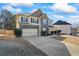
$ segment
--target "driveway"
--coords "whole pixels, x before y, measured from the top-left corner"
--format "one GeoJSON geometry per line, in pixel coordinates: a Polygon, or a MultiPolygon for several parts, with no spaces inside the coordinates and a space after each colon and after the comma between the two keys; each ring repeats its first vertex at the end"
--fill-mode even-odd
{"type": "Polygon", "coordinates": [[[55,39],[47,37],[39,36],[35,36],[37,37],[23,37],[25,40],[29,42],[36,47],[42,51],[49,56],[70,56],[70,54],[64,43],[62,43],[59,41],[55,39]]]}
{"type": "Polygon", "coordinates": [[[23,41],[23,38],[19,38],[11,37],[0,37],[0,56],[46,56],[46,54],[41,51],[28,42],[27,41],[23,41]]]}

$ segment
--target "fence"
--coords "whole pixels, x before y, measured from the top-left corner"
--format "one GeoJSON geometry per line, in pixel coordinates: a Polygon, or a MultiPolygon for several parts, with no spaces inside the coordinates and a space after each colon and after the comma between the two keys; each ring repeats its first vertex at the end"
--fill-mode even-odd
{"type": "Polygon", "coordinates": [[[9,35],[14,35],[14,31],[12,30],[8,30],[0,29],[0,34],[9,35]]]}

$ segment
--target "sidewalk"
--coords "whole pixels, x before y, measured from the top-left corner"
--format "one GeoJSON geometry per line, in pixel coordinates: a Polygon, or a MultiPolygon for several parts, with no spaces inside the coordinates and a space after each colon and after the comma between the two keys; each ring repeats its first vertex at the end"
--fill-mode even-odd
{"type": "Polygon", "coordinates": [[[53,39],[52,39],[48,37],[36,36],[38,37],[22,37],[29,42],[37,48],[41,50],[41,51],[45,53],[49,56],[70,56],[70,54],[68,50],[64,44],[57,40],[53,39]]]}

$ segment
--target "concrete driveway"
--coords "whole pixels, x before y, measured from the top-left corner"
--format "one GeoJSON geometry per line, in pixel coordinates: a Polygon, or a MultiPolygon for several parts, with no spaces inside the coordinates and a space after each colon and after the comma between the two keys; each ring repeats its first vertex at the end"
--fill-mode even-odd
{"type": "Polygon", "coordinates": [[[34,37],[22,37],[36,47],[49,56],[70,56],[70,54],[64,43],[62,43],[59,41],[55,39],[47,37],[38,36],[34,37]]]}
{"type": "Polygon", "coordinates": [[[0,56],[45,56],[47,55],[32,45],[28,42],[27,41],[23,41],[23,38],[19,38],[11,37],[0,37],[0,56]]]}

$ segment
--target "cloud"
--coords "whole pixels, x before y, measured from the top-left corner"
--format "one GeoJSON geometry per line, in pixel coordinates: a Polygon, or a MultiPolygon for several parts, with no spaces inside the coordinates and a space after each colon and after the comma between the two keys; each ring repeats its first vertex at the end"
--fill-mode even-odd
{"type": "Polygon", "coordinates": [[[51,6],[49,6],[50,9],[61,12],[65,12],[70,13],[77,12],[77,9],[74,7],[67,4],[69,3],[57,3],[51,6]]]}
{"type": "Polygon", "coordinates": [[[49,18],[55,22],[59,20],[65,20],[65,17],[61,15],[53,14],[54,15],[51,14],[47,16],[49,17],[49,18]]]}
{"type": "Polygon", "coordinates": [[[29,6],[27,7],[31,7],[35,4],[31,3],[24,3],[21,5],[29,6]]]}
{"type": "Polygon", "coordinates": [[[2,9],[10,11],[17,13],[21,13],[23,11],[19,8],[15,8],[10,5],[5,5],[7,6],[3,6],[2,9]]]}
{"type": "Polygon", "coordinates": [[[51,15],[51,17],[54,17],[59,19],[63,19],[64,17],[65,16],[57,15],[51,15]]]}
{"type": "Polygon", "coordinates": [[[74,19],[74,20],[78,19],[79,21],[79,16],[71,16],[69,17],[74,19]]]}
{"type": "Polygon", "coordinates": [[[9,11],[14,9],[13,8],[13,7],[9,5],[5,6],[3,6],[2,9],[5,9],[9,11]]]}
{"type": "Polygon", "coordinates": [[[49,15],[49,18],[54,21],[54,23],[59,20],[67,21],[68,22],[72,24],[72,26],[77,26],[75,25],[79,26],[79,16],[71,16],[67,17],[60,15],[55,14],[53,15],[49,15]]]}
{"type": "Polygon", "coordinates": [[[14,10],[18,13],[22,12],[22,10],[18,8],[14,10]]]}
{"type": "Polygon", "coordinates": [[[72,27],[74,27],[78,26],[79,28],[79,16],[69,16],[67,20],[67,22],[71,23],[72,25],[72,27]]]}
{"type": "Polygon", "coordinates": [[[36,11],[38,9],[34,9],[29,13],[32,13],[36,11]]]}
{"type": "Polygon", "coordinates": [[[68,21],[72,23],[76,23],[79,22],[79,16],[70,16],[68,21]]]}
{"type": "Polygon", "coordinates": [[[12,3],[14,4],[9,4],[16,7],[17,6],[23,5],[24,6],[31,7],[35,4],[31,3],[12,3]]]}
{"type": "Polygon", "coordinates": [[[6,5],[5,4],[2,8],[2,9],[6,9],[7,10],[15,13],[19,13],[23,12],[21,8],[18,8],[18,6],[26,6],[31,8],[34,4],[32,3],[14,3],[6,5]]]}

